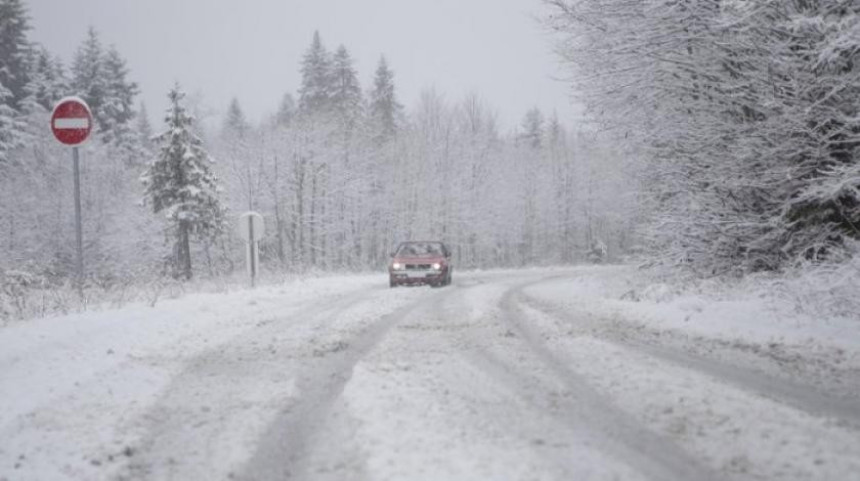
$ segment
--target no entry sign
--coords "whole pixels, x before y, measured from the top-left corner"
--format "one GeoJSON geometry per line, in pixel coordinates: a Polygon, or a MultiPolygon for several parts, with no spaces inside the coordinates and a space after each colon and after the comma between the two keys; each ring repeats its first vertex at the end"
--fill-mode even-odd
{"type": "Polygon", "coordinates": [[[51,126],[53,134],[61,143],[72,146],[78,145],[84,142],[91,133],[93,120],[91,113],[86,103],[81,99],[77,97],[66,97],[58,102],[53,111],[51,122],[51,126]]]}
{"type": "Polygon", "coordinates": [[[86,140],[90,134],[93,122],[92,115],[86,103],[78,97],[67,97],[60,100],[54,108],[51,119],[51,128],[54,135],[61,143],[72,146],[73,171],[75,202],[76,248],[77,254],[77,283],[79,294],[83,300],[83,283],[84,275],[83,254],[80,176],[78,146],[86,140]]]}

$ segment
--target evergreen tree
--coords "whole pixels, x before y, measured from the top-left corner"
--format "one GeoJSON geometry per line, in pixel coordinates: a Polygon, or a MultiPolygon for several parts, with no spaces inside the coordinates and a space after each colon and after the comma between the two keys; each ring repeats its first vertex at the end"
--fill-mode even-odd
{"type": "Polygon", "coordinates": [[[20,103],[26,96],[26,86],[29,81],[28,75],[27,60],[28,53],[31,47],[26,37],[27,32],[30,28],[27,15],[26,8],[21,0],[0,0],[0,84],[4,85],[8,93],[5,97],[4,102],[16,111],[20,111],[20,103]]]}
{"type": "Polygon", "coordinates": [[[43,109],[50,112],[56,103],[69,91],[62,63],[59,58],[55,57],[42,46],[35,46],[32,51],[30,66],[30,81],[27,86],[28,98],[43,109]]]}
{"type": "Polygon", "coordinates": [[[370,95],[370,115],[375,127],[374,140],[381,144],[389,140],[396,135],[398,128],[398,120],[402,111],[402,107],[396,99],[394,81],[394,72],[389,68],[384,55],[380,60],[375,72],[374,85],[370,95]]]}
{"type": "Polygon", "coordinates": [[[540,149],[542,145],[543,133],[545,120],[541,111],[537,108],[531,108],[526,114],[522,124],[523,132],[520,137],[527,146],[533,149],[540,149]]]}
{"type": "Polygon", "coordinates": [[[5,163],[9,162],[9,152],[20,146],[22,142],[20,134],[22,127],[18,121],[16,113],[8,103],[13,94],[0,83],[0,166],[5,163]]]}
{"type": "Polygon", "coordinates": [[[233,138],[244,139],[250,129],[250,125],[248,123],[237,99],[234,97],[231,101],[225,119],[223,129],[223,133],[233,138]]]}
{"type": "Polygon", "coordinates": [[[134,98],[139,92],[137,84],[128,80],[128,71],[125,61],[113,46],[105,55],[103,63],[105,79],[105,94],[103,102],[103,119],[106,124],[102,126],[104,131],[107,135],[106,142],[121,143],[125,141],[131,141],[132,137],[127,135],[131,128],[131,122],[135,114],[133,108],[134,98]]]}
{"type": "Polygon", "coordinates": [[[282,126],[289,126],[296,114],[296,107],[294,98],[290,93],[286,93],[282,98],[276,117],[276,124],[282,126]]]}
{"type": "Polygon", "coordinates": [[[333,88],[331,101],[335,112],[342,124],[347,130],[351,130],[361,110],[362,102],[362,95],[356,72],[353,66],[353,60],[345,47],[341,45],[336,52],[333,58],[333,88]]]}
{"type": "Polygon", "coordinates": [[[299,107],[302,114],[310,115],[324,113],[329,109],[333,86],[332,73],[332,62],[331,57],[322,43],[319,33],[315,31],[312,43],[303,57],[301,69],[302,83],[299,92],[299,107]]]}
{"type": "Polygon", "coordinates": [[[107,118],[104,106],[109,87],[106,73],[104,51],[97,32],[94,28],[90,26],[86,39],[76,52],[71,69],[72,74],[71,85],[73,92],[84,100],[88,105],[97,123],[97,132],[103,132],[111,125],[107,118]]]}
{"type": "Polygon", "coordinates": [[[96,131],[100,136],[102,141],[110,146],[114,156],[122,158],[126,163],[136,164],[143,155],[137,134],[133,132],[132,120],[135,115],[133,107],[135,97],[138,93],[138,86],[128,79],[128,69],[125,61],[113,46],[105,52],[98,34],[94,29],[90,27],[87,38],[77,51],[72,66],[72,78],[71,82],[73,91],[87,102],[96,122],[96,131]]]}
{"type": "Polygon", "coordinates": [[[225,214],[218,197],[219,190],[217,178],[210,169],[211,160],[201,141],[192,131],[193,118],[187,113],[183,103],[184,95],[177,84],[169,93],[170,104],[166,118],[167,130],[155,139],[161,150],[142,177],[145,187],[145,199],[152,207],[155,213],[166,212],[166,216],[175,228],[176,240],[172,265],[174,275],[190,279],[192,275],[190,240],[191,234],[203,238],[210,238],[221,231],[225,214]]]}
{"type": "Polygon", "coordinates": [[[139,143],[145,152],[151,152],[153,139],[154,134],[145,104],[141,103],[140,107],[135,116],[136,122],[135,131],[138,135],[139,143]]]}

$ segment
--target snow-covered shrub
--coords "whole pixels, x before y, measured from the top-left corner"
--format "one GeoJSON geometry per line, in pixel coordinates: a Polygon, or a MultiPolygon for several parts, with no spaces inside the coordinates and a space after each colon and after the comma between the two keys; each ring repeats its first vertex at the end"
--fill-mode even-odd
{"type": "Polygon", "coordinates": [[[37,276],[24,271],[12,270],[0,273],[0,307],[0,320],[6,320],[10,318],[23,318],[29,306],[30,291],[36,287],[39,283],[37,276]]]}
{"type": "Polygon", "coordinates": [[[792,303],[798,312],[825,317],[840,317],[860,319],[860,254],[843,262],[812,265],[801,265],[771,281],[762,283],[762,287],[770,291],[775,295],[792,303]]]}

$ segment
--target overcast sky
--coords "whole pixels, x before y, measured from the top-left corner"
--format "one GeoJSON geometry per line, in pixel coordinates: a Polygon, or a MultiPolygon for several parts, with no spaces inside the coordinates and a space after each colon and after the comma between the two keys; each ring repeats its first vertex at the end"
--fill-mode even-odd
{"type": "Polygon", "coordinates": [[[562,75],[548,37],[533,18],[543,9],[540,0],[52,0],[28,0],[33,29],[29,35],[69,63],[90,25],[95,26],[105,44],[113,44],[128,61],[132,79],[138,83],[151,118],[160,120],[169,87],[178,80],[188,92],[201,94],[206,106],[222,114],[231,98],[237,98],[251,121],[273,113],[285,92],[296,93],[300,82],[299,63],[316,29],[330,52],[343,43],[354,57],[363,88],[368,88],[380,55],[384,54],[394,72],[398,96],[408,108],[415,104],[422,90],[432,86],[450,100],[460,100],[467,92],[478,92],[497,112],[505,130],[516,126],[528,108],[536,105],[549,114],[555,109],[563,122],[573,127],[577,110],[570,106],[565,84],[553,79],[562,75]]]}

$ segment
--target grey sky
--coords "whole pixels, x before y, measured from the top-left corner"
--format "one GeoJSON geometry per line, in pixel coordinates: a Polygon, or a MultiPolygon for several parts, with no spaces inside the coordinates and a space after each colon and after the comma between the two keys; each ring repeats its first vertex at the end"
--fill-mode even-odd
{"type": "Polygon", "coordinates": [[[422,89],[433,86],[449,100],[458,100],[469,92],[477,92],[496,110],[505,129],[517,125],[527,109],[536,105],[548,113],[555,110],[568,126],[574,123],[575,110],[570,106],[565,85],[551,78],[561,75],[547,35],[531,17],[543,8],[538,0],[154,0],[29,0],[33,37],[69,63],[90,24],[96,28],[105,44],[114,44],[129,63],[132,79],[138,82],[151,117],[159,120],[166,105],[166,92],[177,79],[187,91],[201,93],[206,105],[221,112],[235,95],[252,121],[274,112],[284,92],[295,92],[300,82],[299,62],[317,28],[329,51],[343,43],[354,57],[363,87],[369,87],[379,57],[384,53],[394,71],[399,98],[408,108],[416,102],[422,89]]]}

